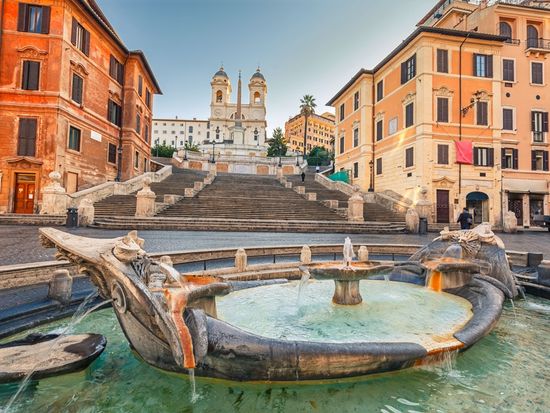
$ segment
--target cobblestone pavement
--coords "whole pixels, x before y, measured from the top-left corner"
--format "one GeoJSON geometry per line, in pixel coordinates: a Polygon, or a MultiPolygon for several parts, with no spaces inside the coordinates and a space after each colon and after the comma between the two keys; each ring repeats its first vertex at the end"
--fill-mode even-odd
{"type": "MultiPolygon", "coordinates": [[[[343,243],[346,234],[265,233],[235,232],[161,231],[140,231],[139,235],[146,240],[145,247],[149,252],[176,251],[195,249],[222,248],[256,246],[321,244],[326,243],[343,243]]],[[[54,250],[42,248],[38,238],[38,227],[26,226],[0,226],[0,266],[54,260],[54,250]]],[[[516,234],[499,234],[508,249],[512,250],[544,253],[546,259],[550,259],[550,234],[546,232],[525,232],[516,234]]],[[[355,234],[349,235],[353,243],[358,244],[366,243],[407,244],[424,245],[437,236],[434,232],[424,236],[405,234],[355,234]]],[[[128,231],[81,228],[71,230],[59,229],[83,236],[99,238],[113,238],[123,235],[128,231]]]]}

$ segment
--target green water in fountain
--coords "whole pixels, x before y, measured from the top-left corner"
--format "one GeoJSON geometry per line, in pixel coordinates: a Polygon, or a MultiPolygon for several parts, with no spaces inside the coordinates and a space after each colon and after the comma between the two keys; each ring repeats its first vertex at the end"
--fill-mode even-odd
{"type": "MultiPolygon", "coordinates": [[[[427,412],[547,412],[550,405],[550,394],[547,381],[550,375],[548,338],[550,334],[550,302],[528,296],[528,301],[516,301],[516,315],[508,302],[500,321],[492,333],[466,352],[451,360],[439,366],[422,367],[339,382],[304,384],[252,384],[227,382],[197,378],[197,390],[199,397],[195,404],[191,404],[191,387],[187,376],[166,373],[150,367],[136,358],[131,351],[111,309],[103,310],[91,315],[77,327],[75,333],[94,332],[104,334],[108,340],[107,350],[86,371],[32,383],[15,404],[13,412],[83,412],[90,413],[179,412],[229,413],[276,412],[338,412],[344,413],[359,412],[402,413],[427,412]]],[[[16,385],[0,385],[0,407],[4,405],[17,389],[16,385]]],[[[47,332],[64,326],[69,319],[33,330],[47,332]]]]}
{"type": "Polygon", "coordinates": [[[242,290],[218,299],[218,318],[249,332],[275,339],[328,342],[410,342],[421,343],[422,339],[432,335],[450,335],[468,321],[472,315],[470,303],[462,298],[444,293],[437,293],[420,286],[404,283],[390,283],[383,281],[361,281],[360,288],[364,303],[354,306],[340,306],[331,303],[334,287],[334,281],[318,281],[314,280],[307,283],[302,290],[298,301],[299,282],[261,287],[261,293],[256,289],[242,290]]]}

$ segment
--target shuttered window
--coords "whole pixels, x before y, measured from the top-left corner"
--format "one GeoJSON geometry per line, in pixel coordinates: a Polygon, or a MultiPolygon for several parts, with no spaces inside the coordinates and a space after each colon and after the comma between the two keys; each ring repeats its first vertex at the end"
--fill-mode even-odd
{"type": "Polygon", "coordinates": [[[141,75],[139,75],[138,78],[138,93],[140,97],[142,96],[143,92],[143,79],[141,75]]]}
{"type": "Polygon", "coordinates": [[[138,113],[136,116],[136,120],[135,129],[138,134],[142,133],[141,132],[141,117],[138,113]]]}
{"type": "Polygon", "coordinates": [[[513,148],[502,148],[501,152],[502,154],[502,161],[501,161],[503,170],[504,169],[513,169],[517,170],[518,168],[518,150],[513,148]]]}
{"type": "Polygon", "coordinates": [[[414,149],[412,146],[411,148],[407,148],[405,152],[405,166],[406,168],[413,167],[414,165],[414,149]]]}
{"type": "Polygon", "coordinates": [[[81,130],[75,127],[71,126],[69,130],[68,149],[69,149],[80,152],[81,144],[81,130]]]}
{"type": "Polygon", "coordinates": [[[376,158],[376,173],[377,175],[381,175],[383,172],[383,165],[382,158],[378,158],[377,160],[376,158]]]}
{"type": "Polygon", "coordinates": [[[492,148],[474,147],[473,153],[474,157],[474,166],[486,166],[490,167],[494,166],[494,149],[492,148]]]}
{"type": "Polygon", "coordinates": [[[147,87],[146,90],[146,99],[145,99],[147,107],[150,108],[151,108],[151,93],[149,89],[147,87]]]}
{"type": "Polygon", "coordinates": [[[146,122],[144,129],[144,138],[146,142],[149,142],[149,133],[150,135],[149,131],[150,129],[148,124],[146,122]]]}
{"type": "Polygon", "coordinates": [[[32,4],[19,3],[17,30],[21,32],[25,32],[45,34],[49,34],[50,24],[51,7],[46,6],[40,6],[32,4]]]}
{"type": "Polygon", "coordinates": [[[405,111],[405,129],[414,125],[414,103],[410,103],[406,106],[405,111]]]}
{"type": "Polygon", "coordinates": [[[340,136],[339,148],[339,152],[340,154],[344,153],[345,149],[345,138],[343,135],[341,138],[340,136]]]}
{"type": "Polygon", "coordinates": [[[378,120],[376,124],[376,140],[379,141],[383,139],[383,120],[378,120]]]}
{"type": "Polygon", "coordinates": [[[535,171],[549,171],[549,160],[548,151],[539,150],[536,150],[532,151],[532,170],[535,171]]]}
{"type": "Polygon", "coordinates": [[[17,156],[36,156],[36,145],[37,123],[37,119],[31,118],[20,118],[19,121],[17,156]]]}
{"type": "Polygon", "coordinates": [[[476,107],[476,124],[482,126],[487,126],[488,124],[488,103],[486,102],[477,102],[476,107]]]}
{"type": "Polygon", "coordinates": [[[358,110],[360,105],[360,95],[359,91],[354,94],[354,111],[358,110]]]}
{"type": "Polygon", "coordinates": [[[71,97],[73,101],[77,103],[82,104],[83,100],[83,79],[79,76],[77,74],[73,74],[72,80],[72,84],[71,97]]]}
{"type": "Polygon", "coordinates": [[[473,63],[473,75],[478,77],[493,78],[493,56],[491,55],[478,54],[474,54],[473,63]]]}
{"type": "Polygon", "coordinates": [[[543,85],[544,81],[543,76],[543,63],[539,62],[531,62],[531,80],[532,84],[543,85]]]}
{"type": "Polygon", "coordinates": [[[405,84],[416,76],[416,54],[410,58],[406,61],[401,64],[401,84],[405,84]]]}
{"type": "Polygon", "coordinates": [[[503,108],[503,130],[512,131],[514,130],[514,113],[513,109],[507,108],[503,108]]]}
{"type": "Polygon", "coordinates": [[[382,80],[378,82],[376,88],[376,96],[377,102],[383,99],[384,95],[384,81],[382,80]]]}
{"type": "Polygon", "coordinates": [[[515,61],[510,59],[503,59],[503,80],[506,82],[514,82],[515,80],[515,61]]]}
{"type": "Polygon", "coordinates": [[[358,162],[355,162],[353,165],[353,176],[354,178],[358,178],[359,176],[359,166],[358,162]]]}
{"type": "Polygon", "coordinates": [[[23,61],[23,68],[22,83],[21,88],[24,90],[39,90],[40,66],[40,62],[32,61],[23,61]]]}
{"type": "Polygon", "coordinates": [[[137,151],[135,151],[134,164],[134,168],[137,169],[139,168],[139,152],[137,151]]]}
{"type": "Polygon", "coordinates": [[[448,50],[441,49],[437,49],[437,72],[442,73],[449,73],[448,50]]]}
{"type": "Polygon", "coordinates": [[[437,99],[437,122],[442,123],[448,123],[449,121],[449,98],[439,97],[437,99]]]}
{"type": "Polygon", "coordinates": [[[449,163],[449,145],[439,144],[437,146],[437,163],[440,165],[448,165],[449,163]]]}
{"type": "Polygon", "coordinates": [[[344,120],[345,116],[345,105],[343,104],[340,105],[339,114],[339,120],[342,121],[344,120]]]}
{"type": "Polygon", "coordinates": [[[549,132],[548,117],[548,112],[532,111],[531,114],[531,128],[533,135],[533,141],[539,143],[544,142],[545,133],[549,132]]]}
{"type": "Polygon", "coordinates": [[[110,65],[109,70],[110,76],[120,84],[124,83],[123,82],[124,74],[124,69],[122,63],[119,62],[115,57],[111,55],[110,58],[110,65]]]}
{"type": "Polygon", "coordinates": [[[108,146],[108,162],[114,164],[116,164],[117,154],[117,148],[115,144],[109,143],[108,146]]]}
{"type": "Polygon", "coordinates": [[[72,21],[71,42],[72,44],[81,51],[87,56],[89,56],[90,46],[90,32],[83,27],[74,17],[72,21]]]}
{"type": "Polygon", "coordinates": [[[359,129],[357,128],[356,127],[353,131],[353,147],[355,147],[359,146],[359,129]]]}
{"type": "Polygon", "coordinates": [[[120,105],[109,99],[108,104],[108,120],[112,123],[118,126],[121,126],[122,116],[122,109],[120,105]]]}

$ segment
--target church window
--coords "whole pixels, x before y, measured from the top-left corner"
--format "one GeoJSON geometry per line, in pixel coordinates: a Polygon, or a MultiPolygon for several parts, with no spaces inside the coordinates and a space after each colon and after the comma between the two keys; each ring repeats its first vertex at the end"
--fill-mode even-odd
{"type": "Polygon", "coordinates": [[[216,93],[216,101],[217,103],[221,103],[223,100],[223,94],[221,90],[218,90],[216,93]]]}
{"type": "Polygon", "coordinates": [[[255,92],[254,95],[254,103],[258,104],[261,103],[261,97],[259,92],[255,92]]]}

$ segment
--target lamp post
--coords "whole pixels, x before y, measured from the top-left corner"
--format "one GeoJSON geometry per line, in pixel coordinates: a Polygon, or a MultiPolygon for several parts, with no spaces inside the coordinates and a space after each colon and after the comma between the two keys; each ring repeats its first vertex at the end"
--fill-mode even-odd
{"type": "Polygon", "coordinates": [[[281,168],[282,166],[282,160],[280,155],[279,158],[278,167],[281,168]]]}
{"type": "Polygon", "coordinates": [[[369,187],[368,192],[374,192],[374,160],[371,159],[369,163],[370,171],[370,183],[369,187]]]}
{"type": "Polygon", "coordinates": [[[259,132],[257,128],[256,127],[253,133],[254,133],[254,139],[257,143],[257,146],[259,146],[259,140],[258,138],[259,132]]]}
{"type": "MultiPolygon", "coordinates": [[[[211,163],[215,163],[215,143],[216,145],[215,138],[212,142],[213,147],[212,152],[212,154],[211,163]]],[[[215,131],[216,133],[216,137],[219,136],[220,130],[219,126],[217,126],[215,131]]]]}

